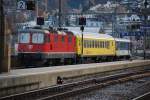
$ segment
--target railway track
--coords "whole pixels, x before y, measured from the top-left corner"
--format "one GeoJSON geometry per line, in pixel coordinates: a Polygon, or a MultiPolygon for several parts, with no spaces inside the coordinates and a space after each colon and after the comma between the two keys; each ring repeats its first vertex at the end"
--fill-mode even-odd
{"type": "Polygon", "coordinates": [[[131,100],[149,100],[150,98],[150,92],[146,93],[137,97],[131,100]]]}
{"type": "Polygon", "coordinates": [[[61,100],[69,96],[73,96],[79,94],[88,92],[94,90],[98,89],[111,85],[133,80],[145,77],[149,77],[150,75],[150,70],[141,70],[143,71],[138,71],[122,73],[117,74],[113,75],[111,75],[99,78],[92,78],[87,80],[64,84],[51,87],[40,89],[23,93],[12,95],[0,98],[0,100],[61,100]]]}

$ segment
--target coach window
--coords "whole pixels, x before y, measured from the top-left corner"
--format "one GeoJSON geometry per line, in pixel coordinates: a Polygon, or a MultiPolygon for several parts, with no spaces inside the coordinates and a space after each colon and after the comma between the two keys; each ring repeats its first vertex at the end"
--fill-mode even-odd
{"type": "Polygon", "coordinates": [[[113,45],[113,40],[112,42],[112,47],[113,45]]]}
{"type": "Polygon", "coordinates": [[[90,40],[88,40],[88,48],[90,48],[90,40]]]}
{"type": "Polygon", "coordinates": [[[106,48],[109,49],[109,43],[110,42],[106,41],[106,48]]]}
{"type": "Polygon", "coordinates": [[[93,43],[91,39],[90,41],[90,48],[94,48],[92,46],[93,43]]]}
{"type": "Polygon", "coordinates": [[[93,42],[94,41],[90,40],[90,48],[93,48],[93,42]]]}
{"type": "Polygon", "coordinates": [[[107,46],[108,50],[110,46],[110,42],[108,40],[107,44],[108,42],[108,48],[107,46]]]}
{"type": "Polygon", "coordinates": [[[86,49],[86,40],[84,40],[84,46],[86,49]]]}
{"type": "Polygon", "coordinates": [[[86,40],[86,48],[88,48],[88,40],[86,40]]]}
{"type": "Polygon", "coordinates": [[[86,40],[86,48],[88,48],[88,40],[86,40]]]}
{"type": "Polygon", "coordinates": [[[97,42],[97,48],[99,48],[99,39],[97,42]]]}
{"type": "Polygon", "coordinates": [[[91,48],[91,40],[89,40],[89,48],[91,48]]]}
{"type": "Polygon", "coordinates": [[[95,40],[95,48],[97,48],[97,40],[95,40]]]}
{"type": "Polygon", "coordinates": [[[105,41],[103,41],[103,48],[105,48],[105,41]]]}
{"type": "Polygon", "coordinates": [[[105,41],[103,41],[103,48],[105,48],[105,41]]]}
{"type": "Polygon", "coordinates": [[[95,48],[95,41],[93,39],[93,48],[95,48]]]}
{"type": "Polygon", "coordinates": [[[96,48],[98,48],[98,40],[96,40],[96,48]]]}
{"type": "Polygon", "coordinates": [[[90,39],[90,48],[92,48],[92,41],[90,39]]]}
{"type": "Polygon", "coordinates": [[[90,48],[90,40],[88,40],[88,48],[90,48]]]}
{"type": "Polygon", "coordinates": [[[91,40],[91,48],[93,48],[93,40],[91,40]]]}
{"type": "Polygon", "coordinates": [[[89,40],[89,48],[91,48],[91,40],[89,40]]]}
{"type": "Polygon", "coordinates": [[[97,41],[95,39],[95,48],[97,48],[97,41]]]}
{"type": "Polygon", "coordinates": [[[105,41],[105,48],[107,48],[107,41],[105,41]]]}
{"type": "Polygon", "coordinates": [[[88,48],[88,40],[86,40],[86,48],[88,48]]]}
{"type": "Polygon", "coordinates": [[[100,48],[102,48],[102,42],[100,40],[100,48]]]}
{"type": "Polygon", "coordinates": [[[87,44],[86,45],[88,49],[89,47],[89,41],[87,39],[87,44]]]}
{"type": "Polygon", "coordinates": [[[99,48],[99,39],[97,42],[97,48],[99,48]]]}
{"type": "Polygon", "coordinates": [[[93,40],[93,44],[94,48],[96,48],[96,44],[95,46],[96,42],[97,41],[93,40]]]}
{"type": "Polygon", "coordinates": [[[83,41],[84,48],[86,48],[86,40],[83,41]]]}
{"type": "Polygon", "coordinates": [[[93,48],[95,48],[95,41],[93,39],[93,48]]]}

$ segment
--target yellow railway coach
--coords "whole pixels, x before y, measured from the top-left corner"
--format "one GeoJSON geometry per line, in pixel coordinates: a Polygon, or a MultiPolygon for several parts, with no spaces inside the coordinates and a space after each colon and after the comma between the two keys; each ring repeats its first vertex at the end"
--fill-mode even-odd
{"type": "Polygon", "coordinates": [[[91,33],[87,34],[89,33],[84,32],[83,35],[83,53],[82,50],[82,35],[81,33],[73,32],[75,33],[77,37],[76,41],[77,47],[76,46],[77,54],[80,58],[81,56],[84,57],[95,57],[97,59],[101,59],[106,58],[104,59],[113,58],[115,55],[115,41],[113,37],[109,35],[105,34],[91,33]]]}

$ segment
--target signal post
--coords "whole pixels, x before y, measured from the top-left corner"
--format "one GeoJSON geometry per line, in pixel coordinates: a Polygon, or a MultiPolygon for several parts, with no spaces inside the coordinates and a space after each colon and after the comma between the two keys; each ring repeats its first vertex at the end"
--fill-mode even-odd
{"type": "Polygon", "coordinates": [[[83,35],[84,27],[86,24],[86,18],[84,17],[80,17],[79,20],[79,25],[81,25],[80,30],[82,31],[81,42],[82,42],[81,45],[81,60],[83,64],[84,60],[83,55],[84,51],[83,53],[84,49],[83,51],[84,45],[84,40],[83,35]]]}

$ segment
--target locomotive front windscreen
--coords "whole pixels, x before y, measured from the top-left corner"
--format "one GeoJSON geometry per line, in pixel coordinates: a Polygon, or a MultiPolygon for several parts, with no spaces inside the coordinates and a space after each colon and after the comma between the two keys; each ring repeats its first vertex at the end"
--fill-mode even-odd
{"type": "Polygon", "coordinates": [[[20,33],[19,36],[19,43],[29,43],[30,41],[30,34],[28,33],[20,33]]]}
{"type": "Polygon", "coordinates": [[[31,33],[33,34],[27,33],[20,33],[19,36],[19,43],[30,43],[30,39],[31,39],[31,42],[35,44],[37,43],[38,44],[44,43],[44,34],[42,33],[31,33]],[[30,37],[30,36],[31,36],[32,37],[30,37]]]}
{"type": "Polygon", "coordinates": [[[44,43],[44,34],[40,33],[33,33],[32,36],[32,43],[44,43]]]}

